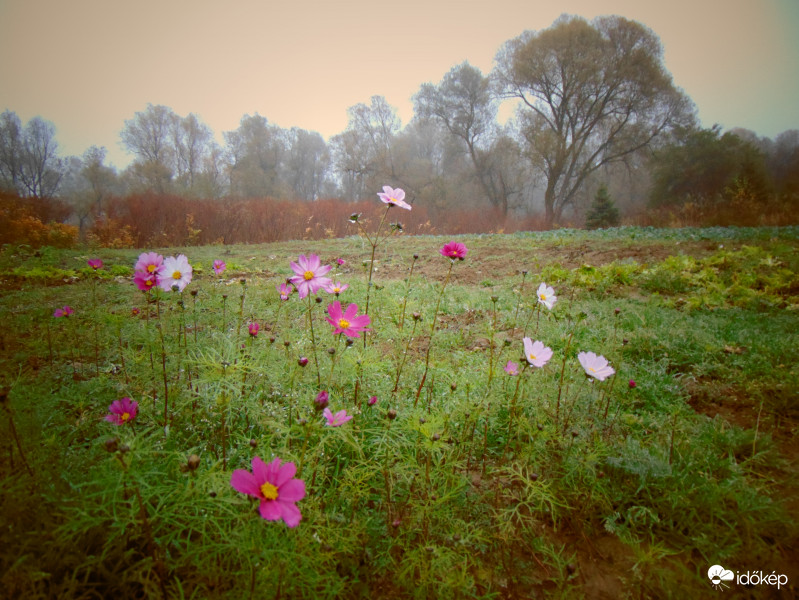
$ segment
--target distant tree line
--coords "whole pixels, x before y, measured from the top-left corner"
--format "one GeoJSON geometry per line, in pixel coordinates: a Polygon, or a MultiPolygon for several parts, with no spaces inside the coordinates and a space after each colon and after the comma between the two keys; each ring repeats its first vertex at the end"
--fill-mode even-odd
{"type": "Polygon", "coordinates": [[[409,202],[424,209],[430,219],[443,221],[457,210],[489,210],[503,223],[534,216],[543,227],[583,224],[598,190],[627,221],[648,222],[659,219],[716,218],[724,209],[757,222],[770,214],[793,215],[799,199],[799,130],[790,130],[769,141],[749,131],[698,128],[694,103],[674,85],[664,63],[659,37],[642,24],[616,16],[586,19],[563,15],[544,31],[527,31],[501,45],[489,75],[465,62],[454,67],[437,83],[424,83],[413,97],[414,117],[405,126],[382,95],[349,108],[347,129],[326,141],[317,132],[279,127],[258,114],[242,116],[237,130],[222,132],[223,145],[195,113],[182,116],[165,106],[151,104],[125,121],[119,139],[135,160],[121,173],[106,164],[106,149],[92,147],[81,156],[59,157],[54,125],[38,117],[23,125],[9,109],[0,115],[0,188],[26,198],[58,197],[72,206],[72,217],[82,232],[108,215],[113,200],[115,216],[125,216],[120,199],[154,194],[194,201],[258,199],[312,203],[329,198],[352,203],[372,196],[385,185],[405,188],[409,202]],[[514,102],[515,114],[502,126],[496,118],[501,102],[514,102]]]}

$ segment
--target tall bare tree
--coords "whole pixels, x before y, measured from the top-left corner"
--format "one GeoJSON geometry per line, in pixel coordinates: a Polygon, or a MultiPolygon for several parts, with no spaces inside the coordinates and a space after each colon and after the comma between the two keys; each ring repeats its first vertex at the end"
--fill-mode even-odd
{"type": "Polygon", "coordinates": [[[503,97],[518,99],[517,121],[526,146],[526,151],[534,166],[542,171],[547,180],[544,198],[546,221],[551,224],[559,220],[565,207],[570,204],[588,176],[603,165],[616,161],[650,144],[662,133],[677,124],[688,125],[695,119],[693,105],[687,97],[675,87],[663,63],[661,43],[653,32],[639,23],[616,16],[595,18],[590,24],[580,17],[562,16],[548,29],[538,32],[527,32],[507,42],[499,51],[492,76],[498,91],[503,97]]]}

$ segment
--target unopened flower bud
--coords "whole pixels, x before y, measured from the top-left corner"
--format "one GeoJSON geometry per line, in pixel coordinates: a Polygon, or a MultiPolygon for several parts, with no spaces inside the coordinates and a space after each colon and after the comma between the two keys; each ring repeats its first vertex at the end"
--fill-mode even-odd
{"type": "Polygon", "coordinates": [[[246,280],[245,278],[241,278],[239,281],[240,284],[244,286],[245,284],[246,286],[246,280]]]}
{"type": "Polygon", "coordinates": [[[393,420],[395,419],[397,415],[397,411],[394,409],[389,409],[386,414],[386,416],[389,420],[393,420]]]}
{"type": "Polygon", "coordinates": [[[420,417],[419,419],[419,423],[421,424],[425,424],[426,423],[426,419],[424,417],[420,417]]]}
{"type": "Polygon", "coordinates": [[[285,340],[283,343],[286,348],[288,348],[290,346],[290,342],[289,340],[285,340]]]}
{"type": "Polygon", "coordinates": [[[228,295],[227,294],[223,294],[222,297],[223,299],[227,299],[228,297],[228,295]]]}
{"type": "Polygon", "coordinates": [[[621,309],[617,308],[614,308],[614,314],[617,315],[621,312],[621,309]]]}
{"type": "Polygon", "coordinates": [[[392,526],[396,528],[400,526],[402,522],[401,519],[397,518],[392,522],[392,526]]]}
{"type": "Polygon", "coordinates": [[[105,450],[110,453],[113,453],[117,451],[119,447],[119,439],[116,437],[115,437],[105,440],[104,445],[105,450]]]}
{"type": "Polygon", "coordinates": [[[329,347],[327,350],[327,353],[332,356],[335,355],[336,351],[337,350],[333,347],[329,347]]]}
{"type": "Polygon", "coordinates": [[[191,454],[187,459],[187,464],[186,462],[187,468],[191,471],[195,471],[199,467],[201,459],[197,454],[191,454]]]}
{"type": "Polygon", "coordinates": [[[308,364],[309,360],[307,357],[303,356],[299,358],[297,362],[300,367],[304,367],[308,364]]]}
{"type": "Polygon", "coordinates": [[[436,442],[436,441],[440,440],[440,434],[438,433],[434,433],[431,437],[432,441],[436,442]]]}
{"type": "Polygon", "coordinates": [[[625,338],[622,339],[622,344],[625,345],[627,345],[629,342],[629,340],[625,338]]]}
{"type": "Polygon", "coordinates": [[[413,259],[416,260],[418,260],[419,256],[418,254],[414,253],[413,255],[413,259]]]}
{"type": "Polygon", "coordinates": [[[521,273],[523,276],[526,276],[528,272],[526,269],[524,270],[522,270],[521,273]]]}
{"type": "Polygon", "coordinates": [[[354,343],[354,342],[351,338],[347,338],[345,344],[347,347],[351,347],[354,343]]]}
{"type": "Polygon", "coordinates": [[[637,385],[635,381],[631,379],[628,383],[629,388],[632,389],[637,387],[637,385]]]}
{"type": "Polygon", "coordinates": [[[605,475],[604,471],[599,471],[597,474],[597,478],[601,478],[600,479],[605,477],[605,475]]]}
{"type": "Polygon", "coordinates": [[[329,402],[329,396],[328,392],[323,390],[318,394],[314,400],[314,406],[317,411],[320,411],[327,407],[329,402]]]}
{"type": "Polygon", "coordinates": [[[421,319],[421,315],[419,312],[415,312],[411,314],[414,321],[418,321],[421,319]]]}
{"type": "Polygon", "coordinates": [[[579,433],[578,431],[574,430],[571,433],[572,437],[574,438],[578,437],[579,433]]]}
{"type": "Polygon", "coordinates": [[[457,383],[453,382],[450,386],[451,391],[456,391],[457,387],[457,383]]]}
{"type": "Polygon", "coordinates": [[[123,454],[128,453],[131,449],[129,445],[125,443],[119,445],[119,451],[123,454]]]}
{"type": "Polygon", "coordinates": [[[577,566],[573,563],[568,563],[566,567],[568,574],[570,575],[575,573],[577,569],[577,566]]]}
{"type": "Polygon", "coordinates": [[[321,304],[323,300],[321,297],[317,296],[315,299],[315,301],[317,304],[321,304]]]}
{"type": "Polygon", "coordinates": [[[307,424],[307,420],[303,418],[299,418],[297,422],[300,426],[304,426],[307,424]]]}
{"type": "Polygon", "coordinates": [[[196,297],[198,293],[198,290],[196,289],[194,289],[190,291],[191,296],[196,297]]]}
{"type": "Polygon", "coordinates": [[[218,494],[214,491],[212,489],[209,493],[209,495],[211,498],[215,498],[217,495],[218,494]]]}
{"type": "Polygon", "coordinates": [[[250,439],[249,443],[250,447],[254,449],[257,448],[258,444],[257,440],[253,439],[250,439]]]}
{"type": "Polygon", "coordinates": [[[372,406],[376,404],[377,402],[377,396],[371,396],[368,401],[367,404],[370,406],[372,406]]]}
{"type": "Polygon", "coordinates": [[[498,300],[498,296],[494,295],[493,294],[490,298],[492,302],[492,303],[496,303],[498,300]]]}
{"type": "Polygon", "coordinates": [[[270,344],[273,344],[276,340],[277,339],[273,336],[270,336],[269,340],[270,344]]]}

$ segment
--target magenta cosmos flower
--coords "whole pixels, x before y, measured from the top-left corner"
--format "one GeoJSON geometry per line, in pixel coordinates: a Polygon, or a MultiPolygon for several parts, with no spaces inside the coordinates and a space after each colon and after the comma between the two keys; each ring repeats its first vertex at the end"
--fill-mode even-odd
{"type": "Polygon", "coordinates": [[[185,255],[181,254],[176,257],[167,257],[164,261],[158,273],[158,285],[165,291],[171,291],[177,288],[177,291],[182,292],[185,288],[192,280],[193,270],[185,255]]]}
{"type": "Polygon", "coordinates": [[[348,289],[349,285],[337,281],[335,282],[331,281],[331,283],[326,286],[325,289],[328,293],[333,294],[337,296],[342,292],[348,289]]]}
{"type": "Polygon", "coordinates": [[[342,425],[354,417],[351,415],[347,415],[346,410],[341,410],[334,414],[329,408],[324,408],[323,415],[327,421],[327,425],[333,427],[337,427],[342,425]]]}
{"type": "Polygon", "coordinates": [[[588,376],[598,379],[599,381],[603,381],[615,373],[615,371],[609,364],[607,360],[604,356],[598,356],[593,352],[579,352],[578,359],[588,376]]]}
{"type": "Polygon", "coordinates": [[[304,298],[310,294],[316,294],[318,290],[330,284],[331,280],[325,276],[331,269],[330,265],[322,266],[318,256],[312,254],[307,257],[304,255],[300,255],[297,262],[291,262],[290,265],[296,275],[289,280],[297,289],[300,299],[304,298]]]}
{"type": "Polygon", "coordinates": [[[358,308],[357,304],[349,304],[345,311],[342,311],[341,303],[337,300],[328,306],[329,318],[326,319],[334,328],[333,334],[343,334],[351,338],[356,337],[360,337],[360,332],[369,330],[367,326],[371,323],[369,315],[356,316],[358,308]]]}
{"type": "Polygon", "coordinates": [[[383,186],[383,193],[377,193],[382,202],[387,204],[400,207],[409,210],[413,208],[404,201],[405,193],[401,188],[393,189],[389,186],[383,186]]]}
{"type": "Polygon", "coordinates": [[[440,250],[441,255],[453,260],[458,259],[463,260],[467,254],[468,250],[464,244],[452,241],[444,245],[440,250]]]}
{"type": "Polygon", "coordinates": [[[103,267],[103,261],[100,259],[89,259],[87,262],[88,266],[89,266],[96,271],[97,270],[103,267]]]}
{"type": "Polygon", "coordinates": [[[539,368],[544,367],[551,358],[553,354],[552,350],[548,347],[544,346],[543,342],[537,341],[533,342],[530,338],[524,337],[523,341],[525,357],[530,365],[539,368]]]}
{"type": "Polygon", "coordinates": [[[53,313],[53,317],[58,318],[64,317],[68,317],[74,314],[74,310],[70,306],[66,305],[61,308],[57,308],[53,313]]]}
{"type": "Polygon", "coordinates": [[[105,420],[116,425],[122,425],[133,422],[137,415],[138,403],[132,400],[128,397],[123,397],[122,399],[114,401],[109,407],[109,414],[105,416],[105,420]]]}
{"type": "Polygon", "coordinates": [[[538,302],[544,304],[547,308],[551,310],[554,304],[557,300],[553,288],[548,286],[544,283],[541,283],[537,291],[538,302]]]}
{"type": "Polygon", "coordinates": [[[251,322],[248,326],[248,331],[250,336],[255,337],[257,336],[260,329],[259,323],[255,322],[251,322]]]}
{"type": "Polygon", "coordinates": [[[259,511],[262,518],[271,521],[282,519],[288,527],[296,527],[301,519],[301,514],[295,503],[305,497],[305,484],[303,480],[294,478],[296,471],[296,465],[292,462],[287,462],[281,465],[281,459],[275,458],[269,465],[257,456],[252,458],[252,473],[244,469],[238,469],[233,472],[230,483],[233,488],[240,492],[260,499],[259,511]]]}
{"type": "Polygon", "coordinates": [[[226,263],[221,260],[214,260],[212,266],[214,271],[217,276],[221,275],[226,269],[226,263]]]}
{"type": "Polygon", "coordinates": [[[278,292],[282,301],[287,301],[289,298],[293,290],[292,286],[291,286],[286,283],[283,283],[276,286],[278,292]]]}
{"type": "Polygon", "coordinates": [[[134,266],[134,270],[137,272],[141,272],[155,276],[162,265],[164,261],[163,256],[153,252],[139,254],[140,255],[134,266]]]}
{"type": "Polygon", "coordinates": [[[136,271],[134,278],[134,283],[139,290],[147,292],[155,287],[157,283],[157,278],[156,274],[149,274],[145,271],[136,271]]]}

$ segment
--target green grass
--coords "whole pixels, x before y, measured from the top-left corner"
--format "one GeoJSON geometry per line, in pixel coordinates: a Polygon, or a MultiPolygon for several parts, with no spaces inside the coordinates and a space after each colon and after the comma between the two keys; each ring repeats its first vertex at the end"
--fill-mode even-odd
{"type": "Polygon", "coordinates": [[[349,345],[333,337],[323,315],[330,298],[313,307],[315,352],[305,304],[294,296],[282,306],[274,287],[292,273],[288,263],[302,253],[347,260],[338,279],[350,284],[340,300],[364,306],[370,247],[358,238],[252,246],[161,249],[164,255],[184,252],[195,267],[195,279],[182,295],[163,294],[158,308],[129,282],[138,251],[89,249],[78,252],[5,246],[0,254],[1,285],[0,382],[6,392],[2,421],[0,584],[9,597],[42,598],[308,598],[705,597],[714,593],[706,575],[709,566],[797,575],[796,446],[799,307],[798,229],[621,229],[459,237],[470,249],[465,261],[454,264],[431,339],[431,323],[449,264],[437,251],[450,238],[398,237],[379,246],[370,301],[373,335],[349,345]],[[307,487],[298,528],[261,519],[254,501],[229,486],[233,469],[249,468],[252,456],[295,462],[307,487]],[[502,370],[508,360],[520,363],[524,334],[551,346],[554,356],[545,367],[510,376],[502,370]],[[575,355],[589,350],[606,356],[618,373],[607,381],[588,381],[575,355]],[[140,403],[135,425],[117,427],[103,420],[111,403],[126,395],[140,403]],[[330,391],[330,408],[356,415],[342,427],[328,428],[312,403],[321,388],[330,391]],[[542,280],[554,287],[559,299],[551,312],[536,304],[535,289],[542,280]],[[229,263],[223,280],[215,278],[209,264],[217,257],[229,263]],[[99,255],[106,264],[97,279],[85,260],[99,255]],[[53,309],[68,304],[77,312],[68,319],[53,319],[53,309]],[[170,407],[164,431],[164,356],[170,407]],[[262,327],[250,340],[246,324],[255,319],[262,327]],[[419,256],[408,282],[413,253],[419,256]]]}

